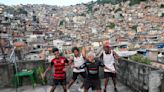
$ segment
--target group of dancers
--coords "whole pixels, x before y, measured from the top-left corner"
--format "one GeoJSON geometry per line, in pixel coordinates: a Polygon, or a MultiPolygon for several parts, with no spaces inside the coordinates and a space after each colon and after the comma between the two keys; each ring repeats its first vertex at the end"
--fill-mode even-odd
{"type": "Polygon", "coordinates": [[[85,92],[89,92],[87,91],[91,88],[97,92],[101,92],[101,82],[99,76],[99,67],[103,67],[104,69],[104,79],[105,77],[103,92],[107,92],[108,89],[107,88],[110,76],[112,78],[114,86],[114,92],[117,92],[116,81],[116,76],[115,61],[119,59],[120,58],[116,52],[112,50],[110,46],[104,46],[103,48],[103,52],[99,58],[96,57],[94,52],[90,51],[87,54],[84,46],[80,52],[80,49],[78,47],[74,47],[72,48],[72,52],[74,55],[72,58],[71,56],[68,60],[66,57],[62,56],[61,55],[58,48],[54,48],[53,51],[55,58],[51,60],[51,64],[50,65],[46,70],[43,75],[45,78],[47,71],[52,70],[53,66],[54,68],[54,75],[53,84],[51,89],[50,92],[54,92],[54,89],[55,91],[57,85],[61,85],[64,91],[65,92],[70,92],[69,90],[74,82],[75,82],[78,76],[80,76],[85,80],[83,81],[82,82],[82,86],[80,87],[80,91],[85,92]],[[67,86],[66,81],[66,73],[67,69],[66,66],[71,66],[72,69],[73,67],[73,75],[71,80],[67,86]]]}

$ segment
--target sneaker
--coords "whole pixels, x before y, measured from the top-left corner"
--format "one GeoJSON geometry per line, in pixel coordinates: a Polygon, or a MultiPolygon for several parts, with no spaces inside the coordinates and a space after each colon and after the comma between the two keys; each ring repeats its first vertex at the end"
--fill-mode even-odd
{"type": "Polygon", "coordinates": [[[67,92],[70,92],[69,88],[68,90],[67,88],[67,92]]]}
{"type": "Polygon", "coordinates": [[[114,92],[118,92],[117,88],[114,88],[114,92]]]}
{"type": "Polygon", "coordinates": [[[78,91],[83,92],[84,92],[84,89],[83,88],[79,88],[78,91]]]}
{"type": "Polygon", "coordinates": [[[105,92],[107,92],[105,88],[104,91],[105,92]]]}

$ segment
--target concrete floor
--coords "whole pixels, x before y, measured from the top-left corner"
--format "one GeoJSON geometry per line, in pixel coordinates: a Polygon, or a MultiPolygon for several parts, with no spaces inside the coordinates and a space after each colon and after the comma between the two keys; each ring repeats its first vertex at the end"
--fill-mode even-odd
{"type": "MultiPolygon", "coordinates": [[[[37,84],[34,90],[32,87],[33,86],[27,85],[29,86],[23,86],[18,88],[17,91],[18,92],[50,92],[51,86],[48,85],[44,86],[37,84]]],[[[131,90],[127,87],[120,83],[117,84],[118,92],[134,92],[131,90]]],[[[74,83],[70,89],[70,92],[81,92],[79,91],[78,90],[79,86],[80,88],[80,84],[79,83],[75,83],[75,85],[74,83]]],[[[16,92],[16,89],[14,88],[9,88],[5,89],[1,89],[0,92],[16,92]]],[[[109,85],[107,89],[107,92],[114,92],[113,87],[113,86],[112,82],[109,82],[109,85]]],[[[56,92],[63,92],[61,85],[60,87],[59,85],[55,91],[56,92]]],[[[89,92],[93,92],[95,91],[92,91],[90,88],[89,92]]],[[[102,84],[102,90],[103,88],[103,82],[102,84]]]]}

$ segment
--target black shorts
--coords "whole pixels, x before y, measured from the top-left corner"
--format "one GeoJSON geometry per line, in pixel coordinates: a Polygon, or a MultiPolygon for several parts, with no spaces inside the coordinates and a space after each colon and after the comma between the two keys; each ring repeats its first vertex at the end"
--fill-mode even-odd
{"type": "Polygon", "coordinates": [[[116,78],[116,73],[108,72],[104,72],[104,78],[110,78],[108,77],[116,78]]]}
{"type": "Polygon", "coordinates": [[[61,85],[66,85],[66,79],[53,79],[53,83],[52,86],[61,85]]]}
{"type": "Polygon", "coordinates": [[[78,72],[80,73],[73,72],[73,76],[72,79],[75,80],[77,79],[78,75],[81,75],[84,79],[86,76],[86,72],[78,72]]]}
{"type": "Polygon", "coordinates": [[[92,88],[92,90],[101,90],[101,84],[100,79],[85,79],[84,84],[84,88],[87,89],[92,88]]]}

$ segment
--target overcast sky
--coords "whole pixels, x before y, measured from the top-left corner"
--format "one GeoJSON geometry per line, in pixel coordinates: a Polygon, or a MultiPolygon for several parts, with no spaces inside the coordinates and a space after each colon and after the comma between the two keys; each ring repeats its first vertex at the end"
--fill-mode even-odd
{"type": "Polygon", "coordinates": [[[27,4],[44,4],[53,5],[64,6],[73,5],[81,3],[86,3],[92,1],[97,1],[95,0],[0,0],[0,2],[1,4],[10,5],[27,4]]]}

